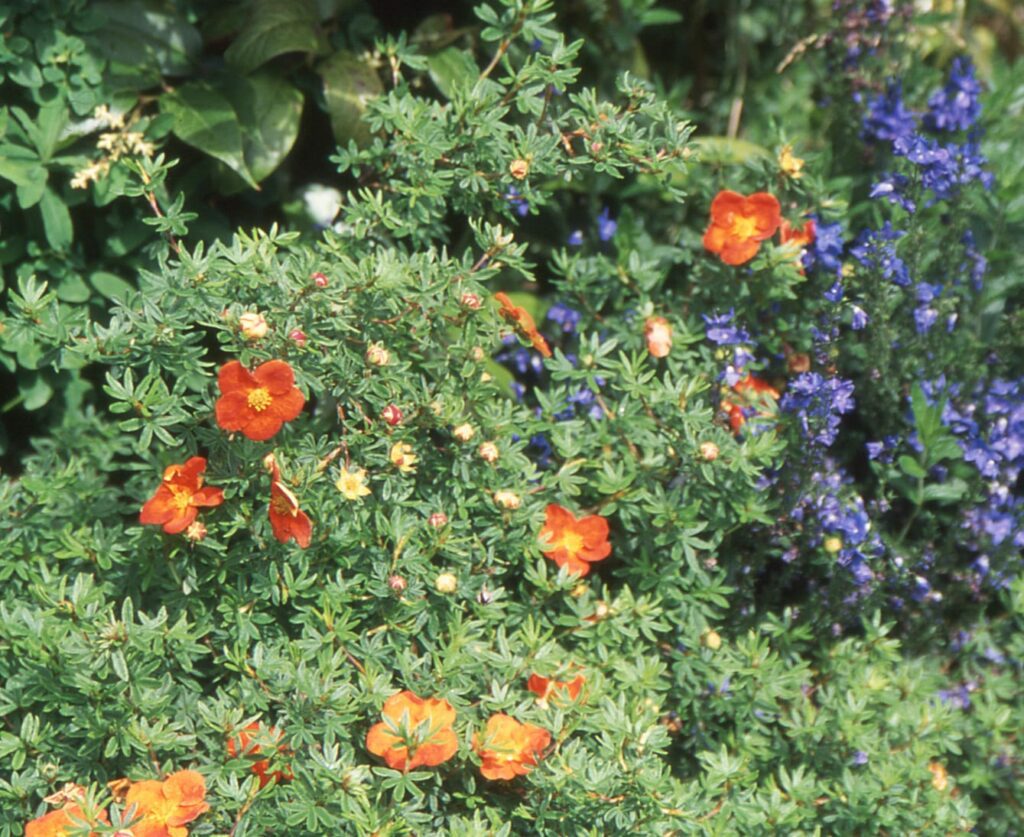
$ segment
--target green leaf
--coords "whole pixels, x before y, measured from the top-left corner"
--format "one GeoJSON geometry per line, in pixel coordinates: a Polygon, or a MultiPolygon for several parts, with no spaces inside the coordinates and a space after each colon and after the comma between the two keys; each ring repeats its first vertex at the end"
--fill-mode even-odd
{"type": "Polygon", "coordinates": [[[350,139],[360,144],[367,143],[370,135],[368,126],[361,121],[369,100],[383,93],[384,89],[376,72],[366,61],[349,52],[342,51],[335,54],[320,65],[319,72],[323,80],[326,105],[335,138],[340,145],[347,145],[350,139]]]}
{"type": "Polygon", "coordinates": [[[898,460],[898,464],[904,473],[916,479],[923,479],[927,476],[926,472],[916,460],[911,457],[906,455],[901,455],[898,460]]]}
{"type": "Polygon", "coordinates": [[[231,101],[239,120],[242,133],[245,162],[256,180],[260,182],[278,167],[290,151],[298,135],[304,100],[302,92],[279,77],[266,73],[246,77],[237,77],[226,80],[224,91],[231,101]]]}
{"type": "Polygon", "coordinates": [[[464,50],[454,47],[450,47],[430,56],[428,60],[429,71],[431,78],[439,90],[446,98],[451,99],[455,91],[461,88],[470,88],[475,83],[480,74],[480,70],[469,54],[464,50]]]}
{"type": "Polygon", "coordinates": [[[15,145],[5,144],[0,146],[0,177],[14,183],[17,188],[16,194],[19,207],[23,209],[29,208],[40,201],[46,188],[48,172],[36,155],[31,150],[15,145]]]}
{"type": "Polygon", "coordinates": [[[289,0],[285,3],[278,0],[257,0],[253,5],[248,22],[225,53],[225,59],[235,69],[244,74],[250,72],[276,56],[290,52],[317,52],[319,45],[317,30],[317,13],[313,3],[308,0],[289,0]]]}
{"type": "Polygon", "coordinates": [[[254,189],[259,188],[246,163],[244,154],[242,132],[237,115],[228,100],[217,90],[206,82],[191,82],[161,97],[160,106],[162,111],[174,117],[174,133],[184,142],[221,161],[238,174],[254,189]]]}
{"type": "Polygon", "coordinates": [[[173,11],[173,4],[137,1],[126,2],[108,1],[91,3],[90,10],[102,23],[90,36],[102,52],[113,61],[129,66],[155,68],[165,75],[186,75],[193,69],[201,51],[202,39],[197,29],[180,13],[173,11]]]}
{"type": "Polygon", "coordinates": [[[757,158],[773,159],[771,152],[763,146],[744,140],[719,136],[709,136],[707,137],[695,137],[690,141],[694,148],[698,151],[703,162],[713,162],[723,164],[745,164],[757,158]]]}
{"type": "Polygon", "coordinates": [[[25,409],[31,411],[38,410],[47,404],[53,395],[53,389],[43,376],[38,373],[32,373],[25,378],[19,380],[18,387],[20,398],[25,409]]]}
{"type": "Polygon", "coordinates": [[[116,300],[122,300],[134,290],[133,286],[115,274],[99,270],[90,274],[89,281],[98,293],[109,299],[116,300]]]}
{"type": "Polygon", "coordinates": [[[69,247],[73,239],[73,228],[70,214],[65,203],[52,189],[46,188],[39,204],[42,216],[46,238],[51,247],[55,250],[64,250],[69,247]]]}
{"type": "Polygon", "coordinates": [[[954,478],[945,483],[929,485],[924,488],[923,495],[924,501],[934,501],[942,503],[951,503],[959,501],[967,494],[968,486],[966,482],[958,478],[954,478]]]}

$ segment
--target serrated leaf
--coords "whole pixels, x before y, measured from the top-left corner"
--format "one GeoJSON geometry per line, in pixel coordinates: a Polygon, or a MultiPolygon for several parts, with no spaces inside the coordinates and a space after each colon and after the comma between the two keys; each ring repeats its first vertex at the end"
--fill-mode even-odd
{"type": "Polygon", "coordinates": [[[202,47],[202,39],[197,29],[180,13],[173,11],[173,5],[135,0],[131,2],[94,2],[89,9],[103,23],[89,36],[107,57],[116,62],[129,66],[154,68],[167,75],[185,75],[193,69],[202,47]]]}
{"type": "Polygon", "coordinates": [[[298,135],[304,100],[303,93],[279,77],[266,73],[225,80],[224,91],[230,100],[238,117],[243,139],[243,151],[246,163],[255,179],[261,181],[276,169],[291,150],[298,135]]]}
{"type": "Polygon", "coordinates": [[[162,111],[174,117],[173,133],[184,142],[221,161],[238,174],[254,189],[259,188],[245,161],[242,133],[237,115],[228,99],[207,82],[191,82],[161,97],[160,106],[162,111]]]}
{"type": "Polygon", "coordinates": [[[277,0],[258,0],[252,6],[248,22],[225,53],[225,59],[235,69],[244,74],[252,71],[276,56],[290,52],[316,52],[319,46],[317,31],[317,11],[310,0],[291,0],[284,2],[277,0]]]}
{"type": "Polygon", "coordinates": [[[355,140],[357,144],[366,144],[370,136],[368,126],[361,119],[371,99],[382,94],[384,89],[376,72],[366,61],[349,52],[337,53],[320,65],[319,72],[323,80],[326,106],[335,138],[340,145],[347,145],[350,140],[355,140]]]}

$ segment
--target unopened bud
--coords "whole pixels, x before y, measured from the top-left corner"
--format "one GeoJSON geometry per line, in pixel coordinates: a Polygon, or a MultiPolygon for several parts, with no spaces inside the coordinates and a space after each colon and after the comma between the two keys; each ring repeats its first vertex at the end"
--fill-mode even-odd
{"type": "Polygon", "coordinates": [[[470,352],[470,357],[473,361],[478,362],[485,360],[486,354],[481,346],[474,346],[470,352]]]}
{"type": "Polygon", "coordinates": [[[207,536],[207,528],[203,523],[197,520],[190,524],[185,531],[185,537],[189,540],[195,542],[200,542],[207,536]]]}
{"type": "Polygon", "coordinates": [[[479,446],[478,451],[479,456],[485,461],[489,463],[493,463],[497,461],[499,457],[499,450],[496,444],[492,442],[484,442],[479,446]]]}
{"type": "Polygon", "coordinates": [[[475,436],[476,432],[472,425],[468,423],[463,423],[453,429],[453,436],[460,442],[467,443],[475,436]]]}
{"type": "Polygon", "coordinates": [[[471,310],[478,310],[481,308],[482,304],[481,298],[476,293],[470,292],[463,292],[460,298],[460,304],[464,307],[471,310]]]}
{"type": "Polygon", "coordinates": [[[521,159],[516,159],[511,162],[509,166],[509,171],[512,176],[520,181],[528,175],[530,167],[528,161],[521,159]]]}
{"type": "Polygon", "coordinates": [[[448,524],[448,516],[443,512],[435,512],[430,515],[428,519],[429,525],[434,528],[441,528],[448,524]]]}
{"type": "Polygon", "coordinates": [[[522,501],[519,495],[511,491],[505,490],[500,490],[494,493],[494,499],[497,504],[503,508],[513,510],[520,508],[522,501]]]}
{"type": "Polygon", "coordinates": [[[396,426],[402,423],[403,419],[403,414],[400,408],[393,404],[388,404],[381,413],[381,417],[389,426],[396,426]]]}
{"type": "Polygon", "coordinates": [[[787,363],[787,367],[790,373],[797,374],[803,373],[809,371],[811,363],[810,356],[806,353],[793,353],[788,358],[787,363]]]}
{"type": "Polygon", "coordinates": [[[321,272],[315,272],[310,276],[317,288],[323,288],[327,287],[329,283],[328,277],[321,272]]]}
{"type": "Polygon", "coordinates": [[[702,642],[710,651],[716,651],[722,646],[722,638],[715,630],[708,630],[702,637],[702,642]]]}
{"type": "Polygon", "coordinates": [[[390,359],[390,352],[379,342],[375,343],[371,343],[367,349],[365,354],[365,358],[368,363],[375,366],[382,367],[388,364],[390,359]]]}
{"type": "Polygon", "coordinates": [[[489,591],[486,587],[482,587],[478,593],[476,599],[479,604],[484,605],[488,605],[493,601],[494,597],[493,593],[489,591]]]}
{"type": "Polygon", "coordinates": [[[397,574],[391,574],[388,578],[387,582],[390,589],[396,593],[401,593],[405,591],[407,587],[407,582],[405,578],[397,574]]]}
{"type": "Polygon", "coordinates": [[[239,318],[239,327],[242,334],[247,340],[258,340],[265,336],[269,330],[269,326],[266,320],[261,314],[254,312],[245,312],[239,318]]]}
{"type": "Polygon", "coordinates": [[[719,448],[716,443],[707,440],[700,445],[699,450],[701,458],[708,462],[713,462],[719,457],[719,448]]]}
{"type": "Polygon", "coordinates": [[[458,581],[455,575],[451,573],[442,573],[435,578],[435,589],[440,593],[454,593],[458,586],[458,581]]]}
{"type": "Polygon", "coordinates": [[[307,342],[307,337],[301,329],[296,328],[289,333],[289,337],[295,344],[301,348],[306,346],[307,342]]]}
{"type": "Polygon", "coordinates": [[[832,536],[824,539],[823,547],[827,553],[834,554],[842,550],[843,545],[842,540],[838,537],[832,536]]]}

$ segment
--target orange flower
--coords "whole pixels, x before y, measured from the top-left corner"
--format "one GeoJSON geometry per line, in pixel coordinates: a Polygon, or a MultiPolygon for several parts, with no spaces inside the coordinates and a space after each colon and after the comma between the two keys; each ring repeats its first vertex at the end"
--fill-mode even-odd
{"type": "Polygon", "coordinates": [[[649,353],[656,358],[663,358],[667,356],[672,346],[672,326],[665,318],[658,316],[647,317],[645,324],[644,333],[649,353]]]}
{"type": "Polygon", "coordinates": [[[455,710],[445,699],[423,698],[407,690],[391,696],[384,704],[382,711],[383,721],[372,726],[367,735],[366,746],[371,753],[383,757],[389,767],[407,772],[421,766],[436,766],[452,758],[458,749],[458,740],[452,727],[456,714],[455,710]]]}
{"type": "MultiPolygon", "coordinates": [[[[236,735],[227,740],[227,753],[233,758],[239,755],[258,756],[262,753],[262,747],[258,744],[254,743],[254,739],[271,739],[278,743],[284,736],[284,732],[273,726],[265,728],[257,721],[251,723],[236,735]]],[[[268,775],[270,759],[259,759],[253,763],[251,771],[258,776],[260,789],[264,788],[272,779],[278,782],[290,781],[294,778],[289,765],[268,775]]],[[[286,754],[292,753],[286,744],[278,744],[277,751],[286,754]]]]}
{"type": "MultiPolygon", "coordinates": [[[[732,388],[740,397],[736,403],[722,399],[721,408],[728,413],[731,427],[734,434],[738,434],[746,421],[744,407],[749,406],[762,400],[760,396],[766,395],[775,400],[779,399],[780,393],[767,382],[748,373],[745,378],[737,382],[732,388]]],[[[769,416],[772,414],[765,412],[759,412],[763,416],[769,416]]]]}
{"type": "Polygon", "coordinates": [[[564,682],[546,678],[537,674],[532,674],[529,679],[527,685],[527,689],[538,696],[537,700],[538,704],[546,705],[550,700],[557,705],[563,705],[576,699],[580,693],[585,683],[585,675],[579,674],[572,682],[564,682]],[[559,693],[565,693],[569,700],[565,701],[565,695],[559,693]]]}
{"type": "MultiPolygon", "coordinates": [[[[25,837],[65,837],[80,826],[71,818],[86,822],[91,822],[79,804],[73,802],[68,802],[61,808],[50,812],[27,823],[24,830],[25,837]]],[[[105,813],[99,812],[97,819],[104,824],[110,824],[105,813]]],[[[98,832],[90,832],[90,837],[98,832]]]]}
{"type": "Polygon", "coordinates": [[[172,774],[163,781],[149,780],[133,783],[129,789],[125,798],[126,810],[134,808],[134,816],[142,819],[129,826],[133,837],[187,837],[189,831],[184,826],[209,810],[209,805],[204,801],[206,792],[205,782],[202,775],[192,770],[182,770],[172,774]]]}
{"type": "Polygon", "coordinates": [[[217,488],[203,488],[203,476],[207,462],[206,458],[195,456],[183,463],[169,466],[165,469],[162,482],[153,496],[142,507],[139,520],[143,524],[161,525],[167,534],[177,534],[188,528],[197,517],[199,507],[217,507],[223,502],[223,491],[217,488]]]}
{"type": "Polygon", "coordinates": [[[272,360],[262,364],[251,373],[236,360],[224,364],[219,370],[218,383],[222,395],[215,404],[216,423],[226,431],[240,431],[250,440],[265,441],[274,436],[285,422],[295,419],[301,413],[306,399],[295,386],[293,370],[285,361],[272,360]]]}
{"type": "Polygon", "coordinates": [[[560,567],[567,566],[570,572],[584,577],[590,570],[590,563],[604,559],[610,554],[611,546],[608,540],[609,527],[606,519],[598,515],[591,515],[578,519],[567,509],[556,504],[549,504],[546,509],[545,523],[540,533],[540,539],[546,543],[540,549],[560,567]]]}
{"type": "Polygon", "coordinates": [[[514,306],[510,298],[503,292],[497,292],[494,296],[501,306],[500,313],[506,321],[511,323],[519,334],[529,340],[535,349],[547,358],[551,357],[552,353],[545,339],[538,331],[531,315],[521,307],[514,306]]]}
{"type": "Polygon", "coordinates": [[[792,243],[801,247],[806,247],[814,242],[816,234],[816,229],[814,219],[808,219],[802,227],[794,227],[786,220],[782,218],[779,229],[781,241],[783,245],[792,243]]]}
{"type": "Polygon", "coordinates": [[[272,453],[264,460],[270,470],[272,478],[270,499],[268,514],[274,536],[280,543],[286,543],[293,537],[300,547],[305,548],[309,546],[311,541],[312,525],[310,518],[300,509],[297,498],[281,480],[280,470],[272,453]]]}
{"type": "Polygon", "coordinates": [[[773,236],[780,224],[780,206],[778,200],[769,193],[759,192],[747,197],[729,190],[718,192],[711,205],[711,222],[703,238],[704,248],[719,255],[723,262],[730,265],[741,265],[752,259],[758,251],[761,242],[773,236]]]}
{"type": "Polygon", "coordinates": [[[510,779],[527,773],[536,765],[543,750],[549,745],[551,737],[547,730],[530,724],[523,724],[507,715],[499,713],[492,716],[487,722],[483,742],[475,733],[473,737],[473,747],[482,760],[481,773],[488,779],[510,779]]]}

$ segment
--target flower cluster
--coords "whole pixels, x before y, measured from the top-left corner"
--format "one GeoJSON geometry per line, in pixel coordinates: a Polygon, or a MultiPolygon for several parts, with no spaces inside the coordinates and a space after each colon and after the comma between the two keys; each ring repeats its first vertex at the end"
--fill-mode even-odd
{"type": "MultiPolygon", "coordinates": [[[[366,736],[366,747],[373,754],[383,758],[388,767],[406,772],[422,767],[435,767],[448,761],[458,752],[459,742],[453,727],[457,713],[448,701],[440,698],[423,698],[407,690],[388,697],[382,709],[382,721],[372,726],[366,736]]],[[[481,762],[480,771],[485,778],[493,780],[509,780],[527,773],[536,765],[550,742],[551,737],[548,731],[534,725],[520,722],[506,714],[498,713],[489,718],[482,737],[473,733],[473,748],[481,762]]]]}
{"type": "MultiPolygon", "coordinates": [[[[162,780],[147,780],[129,782],[123,798],[123,819],[131,828],[117,834],[130,834],[134,837],[188,837],[187,825],[211,808],[205,800],[206,792],[205,780],[199,772],[181,769],[162,780]]],[[[72,786],[56,800],[63,806],[27,823],[25,827],[25,837],[63,837],[81,827],[109,826],[110,820],[104,811],[94,811],[87,814],[82,807],[85,803],[85,790],[77,786],[72,786]]]]}
{"type": "Polygon", "coordinates": [[[831,446],[836,439],[842,415],[852,411],[854,404],[853,394],[854,388],[852,381],[834,377],[825,377],[816,372],[808,371],[798,375],[789,382],[779,405],[782,412],[791,413],[796,416],[805,439],[813,445],[826,448],[831,446]]]}

